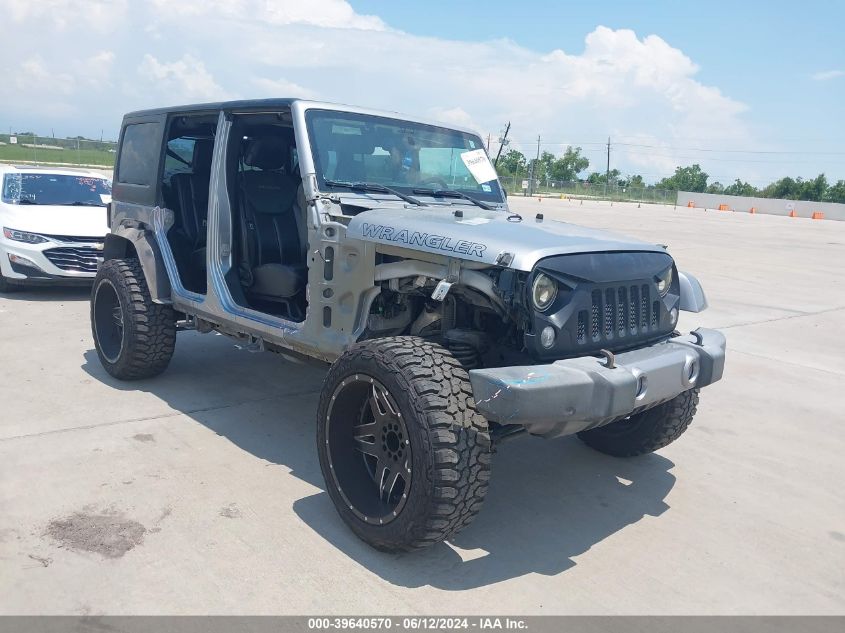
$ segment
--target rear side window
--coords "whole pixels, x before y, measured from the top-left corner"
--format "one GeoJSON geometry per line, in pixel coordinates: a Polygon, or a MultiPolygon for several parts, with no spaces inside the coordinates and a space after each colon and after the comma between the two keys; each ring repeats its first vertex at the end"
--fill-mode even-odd
{"type": "Polygon", "coordinates": [[[193,173],[193,159],[196,140],[191,138],[175,138],[168,141],[167,146],[164,164],[164,172],[163,177],[164,181],[169,182],[171,176],[180,173],[193,173]]]}
{"type": "Polygon", "coordinates": [[[124,131],[119,157],[117,179],[119,183],[147,186],[152,185],[156,180],[157,176],[156,172],[159,158],[160,128],[159,123],[140,123],[127,125],[124,131]]]}

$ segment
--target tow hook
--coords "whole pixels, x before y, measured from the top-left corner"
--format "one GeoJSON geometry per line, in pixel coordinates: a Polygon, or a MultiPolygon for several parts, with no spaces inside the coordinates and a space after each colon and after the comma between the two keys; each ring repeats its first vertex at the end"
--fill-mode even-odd
{"type": "Polygon", "coordinates": [[[695,344],[699,346],[703,346],[703,341],[704,339],[702,334],[699,330],[701,328],[697,328],[696,330],[690,332],[691,335],[696,339],[695,344]]]}
{"type": "Polygon", "coordinates": [[[604,358],[606,362],[605,366],[609,369],[613,369],[616,368],[615,361],[615,355],[610,351],[606,349],[603,349],[598,351],[604,358]]]}

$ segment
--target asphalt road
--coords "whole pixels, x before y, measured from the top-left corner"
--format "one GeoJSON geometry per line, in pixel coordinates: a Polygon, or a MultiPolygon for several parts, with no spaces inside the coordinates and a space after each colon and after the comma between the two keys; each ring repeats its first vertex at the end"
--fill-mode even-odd
{"type": "Polygon", "coordinates": [[[695,422],[680,440],[654,455],[623,461],[597,454],[572,437],[553,441],[522,437],[502,446],[494,459],[492,484],[482,515],[454,541],[409,555],[384,555],[368,548],[343,526],[324,491],[315,453],[314,415],[323,372],[273,356],[240,350],[225,336],[181,334],[171,367],[161,378],[132,384],[115,383],[99,366],[89,332],[86,291],[38,289],[0,297],[0,614],[270,613],[578,614],[776,614],[845,613],[845,272],[845,223],[661,207],[512,199],[521,212],[608,228],[667,245],[682,269],[696,273],[709,295],[711,310],[682,317],[681,328],[721,327],[728,337],[729,355],[724,381],[704,390],[695,422]]]}

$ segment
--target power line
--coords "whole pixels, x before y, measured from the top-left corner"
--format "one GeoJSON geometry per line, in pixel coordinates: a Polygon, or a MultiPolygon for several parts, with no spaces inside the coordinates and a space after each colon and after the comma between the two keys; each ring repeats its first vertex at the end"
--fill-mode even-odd
{"type": "MultiPolygon", "coordinates": [[[[823,156],[845,155],[845,151],[786,150],[764,150],[688,147],[620,142],[616,141],[613,145],[651,149],[687,151],[695,151],[713,153],[763,154],[778,155],[798,155],[796,154],[823,156]]],[[[555,142],[551,141],[543,141],[542,146],[600,146],[604,152],[605,141],[598,142],[570,141],[555,142]]],[[[533,145],[535,141],[526,141],[512,140],[513,145],[533,145]]]]}
{"type": "Polygon", "coordinates": [[[761,154],[780,154],[791,155],[798,154],[821,155],[845,155],[845,152],[826,152],[795,150],[749,150],[727,149],[700,148],[694,147],[680,147],[653,145],[626,143],[615,143],[618,145],[624,146],[646,148],[670,150],[710,152],[719,153],[738,153],[761,154]]]}

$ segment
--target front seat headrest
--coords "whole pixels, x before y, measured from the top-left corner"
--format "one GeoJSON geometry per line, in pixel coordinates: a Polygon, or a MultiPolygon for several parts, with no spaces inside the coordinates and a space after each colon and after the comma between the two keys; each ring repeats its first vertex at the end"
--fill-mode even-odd
{"type": "Polygon", "coordinates": [[[243,162],[247,165],[264,171],[271,170],[279,170],[288,165],[290,160],[290,145],[286,140],[279,137],[265,137],[261,138],[248,140],[245,148],[243,162]]]}

